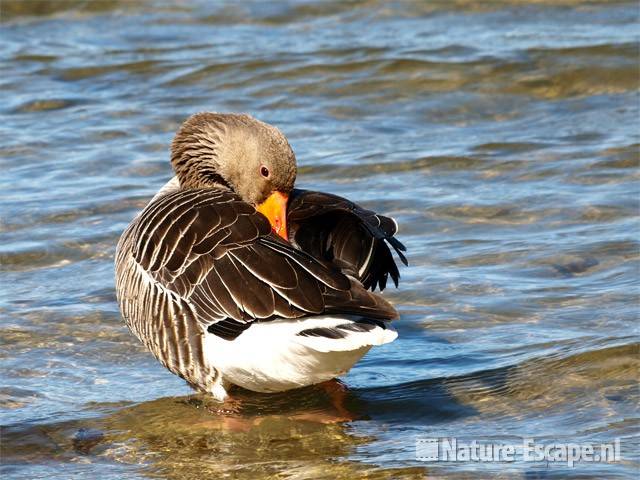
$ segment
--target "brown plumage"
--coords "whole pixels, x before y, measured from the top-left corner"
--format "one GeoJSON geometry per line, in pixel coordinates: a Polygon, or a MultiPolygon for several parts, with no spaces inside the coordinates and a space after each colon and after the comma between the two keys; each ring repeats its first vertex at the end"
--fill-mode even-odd
{"type": "MultiPolygon", "coordinates": [[[[293,190],[296,172],[294,155],[284,136],[276,129],[245,115],[204,113],[193,116],[181,127],[172,144],[172,162],[180,187],[169,188],[155,197],[122,234],[116,254],[116,284],[119,303],[127,325],[167,368],[182,377],[194,387],[224,398],[229,383],[244,384],[215,362],[208,341],[214,336],[224,343],[244,338],[243,332],[256,323],[293,321],[297,319],[316,319],[319,315],[363,317],[372,320],[338,325],[340,334],[326,334],[337,342],[347,336],[371,334],[374,325],[386,330],[385,322],[398,317],[395,309],[382,297],[365,289],[384,288],[388,274],[397,285],[398,272],[386,242],[391,244],[404,262],[403,247],[393,236],[396,230],[395,221],[363,209],[342,198],[319,193],[293,190]],[[291,194],[289,212],[291,244],[274,233],[268,219],[255,209],[275,191],[291,194]],[[265,168],[269,170],[268,178],[257,174],[265,168]],[[350,228],[355,234],[348,238],[343,234],[350,228]]],[[[318,335],[304,333],[297,332],[301,339],[312,339],[318,335]]],[[[285,380],[276,379],[274,385],[287,384],[285,380]]],[[[305,382],[296,377],[297,385],[305,382]]]]}

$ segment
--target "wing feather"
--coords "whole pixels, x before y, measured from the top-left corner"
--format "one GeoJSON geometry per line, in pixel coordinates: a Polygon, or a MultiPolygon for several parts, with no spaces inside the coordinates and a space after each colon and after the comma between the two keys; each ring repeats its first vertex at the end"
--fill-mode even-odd
{"type": "Polygon", "coordinates": [[[382,297],[366,291],[360,283],[346,276],[331,264],[314,258],[273,234],[267,219],[230,191],[207,189],[173,191],[157,198],[138,216],[129,232],[132,236],[131,253],[135,260],[156,283],[192,307],[196,319],[203,327],[225,336],[244,331],[242,325],[255,321],[266,321],[276,317],[294,318],[323,313],[344,313],[364,315],[384,320],[396,319],[397,313],[382,297]]]}
{"type": "Polygon", "coordinates": [[[394,237],[397,231],[397,223],[392,219],[362,208],[347,199],[331,194],[295,189],[290,196],[287,219],[290,240],[300,249],[339,268],[344,272],[360,280],[365,287],[373,291],[377,287],[381,290],[385,289],[389,275],[397,287],[400,275],[388,245],[393,248],[402,263],[408,265],[406,257],[403,253],[406,249],[402,243],[394,237]]]}

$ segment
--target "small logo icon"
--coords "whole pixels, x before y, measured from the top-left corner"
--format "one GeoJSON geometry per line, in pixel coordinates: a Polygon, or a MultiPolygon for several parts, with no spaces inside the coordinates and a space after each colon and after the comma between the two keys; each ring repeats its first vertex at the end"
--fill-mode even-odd
{"type": "Polygon", "coordinates": [[[439,457],[438,443],[438,439],[432,438],[420,438],[416,440],[416,459],[420,461],[438,461],[439,457]]]}

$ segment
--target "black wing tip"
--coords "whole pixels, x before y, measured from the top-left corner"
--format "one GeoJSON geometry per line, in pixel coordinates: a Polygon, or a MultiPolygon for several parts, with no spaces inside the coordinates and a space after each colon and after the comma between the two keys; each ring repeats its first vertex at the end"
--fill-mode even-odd
{"type": "Polygon", "coordinates": [[[402,262],[405,266],[408,266],[408,261],[406,257],[402,252],[406,252],[406,247],[398,240],[394,237],[391,237],[386,240],[393,246],[393,247],[396,253],[402,262]]]}
{"type": "Polygon", "coordinates": [[[345,338],[347,334],[335,328],[321,327],[312,328],[303,330],[297,334],[298,336],[311,337],[322,337],[330,339],[338,339],[345,338]]]}
{"type": "Polygon", "coordinates": [[[240,322],[231,318],[226,318],[224,319],[212,324],[207,327],[207,331],[211,334],[213,334],[225,340],[231,341],[236,338],[252,325],[250,322],[240,322]]]}
{"type": "Polygon", "coordinates": [[[380,292],[385,291],[390,276],[395,287],[398,289],[400,277],[399,269],[387,245],[380,241],[376,250],[375,261],[368,269],[362,280],[363,286],[367,289],[373,292],[378,288],[380,292]]]}
{"type": "Polygon", "coordinates": [[[397,238],[393,237],[391,237],[387,239],[389,242],[394,248],[394,249],[399,250],[404,252],[407,250],[404,244],[400,242],[397,238]]]}

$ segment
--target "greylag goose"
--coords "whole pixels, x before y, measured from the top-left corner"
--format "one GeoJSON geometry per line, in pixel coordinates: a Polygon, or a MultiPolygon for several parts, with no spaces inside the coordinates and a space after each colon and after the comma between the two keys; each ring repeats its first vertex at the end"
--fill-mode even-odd
{"type": "Polygon", "coordinates": [[[123,232],[116,251],[116,289],[121,312],[128,327],[167,369],[185,379],[194,389],[207,392],[222,402],[233,384],[256,392],[277,392],[324,382],[346,373],[372,346],[392,342],[398,335],[388,322],[399,316],[390,303],[372,290],[385,288],[389,275],[397,286],[399,274],[388,245],[392,246],[405,265],[404,247],[394,236],[398,228],[394,220],[361,208],[346,199],[329,194],[293,189],[297,171],[294,153],[284,135],[276,128],[246,115],[202,113],[191,116],[178,131],[171,145],[171,162],[176,176],[164,186],[123,232]]]}

